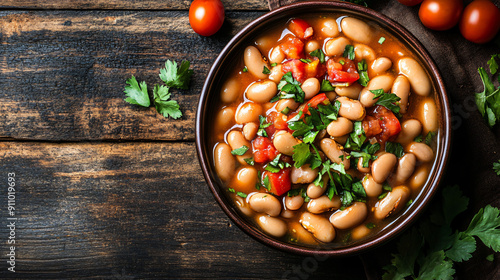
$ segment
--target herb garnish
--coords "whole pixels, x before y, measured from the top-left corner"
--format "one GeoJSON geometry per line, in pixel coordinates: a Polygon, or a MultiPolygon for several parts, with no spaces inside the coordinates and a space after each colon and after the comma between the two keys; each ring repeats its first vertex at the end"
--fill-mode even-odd
{"type": "Polygon", "coordinates": [[[493,169],[496,174],[500,176],[500,160],[497,160],[499,161],[493,163],[493,169]]]}
{"type": "Polygon", "coordinates": [[[325,92],[333,91],[335,90],[335,86],[334,88],[331,83],[326,79],[325,78],[322,82],[321,86],[320,91],[325,92]]]}
{"type": "Polygon", "coordinates": [[[343,53],[343,57],[346,57],[351,60],[354,60],[355,58],[354,46],[352,45],[346,45],[346,46],[343,53]]]}
{"type": "Polygon", "coordinates": [[[379,44],[383,44],[385,42],[386,38],[384,37],[380,37],[380,39],[378,41],[379,44]]]}
{"type": "Polygon", "coordinates": [[[370,79],[367,71],[368,67],[366,61],[363,59],[360,63],[359,61],[357,65],[358,67],[358,71],[360,78],[358,82],[361,84],[359,85],[365,86],[367,85],[370,79]]]}
{"type": "Polygon", "coordinates": [[[389,93],[385,93],[382,89],[378,89],[376,90],[370,90],[370,92],[374,94],[373,100],[378,98],[378,99],[375,103],[375,105],[379,105],[383,106],[392,111],[395,115],[399,115],[400,109],[399,105],[399,101],[402,99],[395,94],[389,93]]]}
{"type": "Polygon", "coordinates": [[[231,153],[233,155],[241,156],[245,154],[249,149],[250,148],[245,145],[244,145],[239,148],[232,150],[231,153]]]}
{"type": "Polygon", "coordinates": [[[267,123],[267,121],[265,117],[261,115],[259,115],[259,128],[257,134],[259,136],[267,137],[268,136],[266,130],[264,129],[268,127],[272,124],[271,123],[267,123]]]}
{"type": "Polygon", "coordinates": [[[309,53],[311,56],[316,57],[319,59],[320,63],[324,63],[325,61],[325,56],[324,52],[320,49],[318,49],[314,51],[309,53]]]}
{"type": "Polygon", "coordinates": [[[401,158],[404,154],[404,150],[403,146],[399,143],[393,142],[389,142],[389,141],[385,143],[385,150],[386,152],[394,154],[397,158],[401,158]]]}
{"type": "Polygon", "coordinates": [[[279,91],[277,95],[270,100],[271,103],[275,102],[280,99],[284,99],[293,98],[296,102],[300,103],[304,103],[305,94],[301,87],[301,83],[294,79],[291,72],[286,72],[282,77],[278,86],[279,91]]]}
{"type": "Polygon", "coordinates": [[[271,72],[267,66],[264,66],[263,69],[262,73],[265,74],[270,74],[271,72]]]}

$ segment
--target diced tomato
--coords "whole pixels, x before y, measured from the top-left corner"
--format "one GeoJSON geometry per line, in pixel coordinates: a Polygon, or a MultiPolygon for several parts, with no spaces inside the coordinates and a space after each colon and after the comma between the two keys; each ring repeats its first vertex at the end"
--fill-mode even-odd
{"type": "Polygon", "coordinates": [[[299,59],[304,57],[304,43],[299,38],[292,36],[287,36],[284,41],[280,46],[281,50],[284,52],[287,59],[299,59]]]}
{"type": "Polygon", "coordinates": [[[303,114],[309,114],[309,108],[317,108],[319,104],[327,105],[330,104],[330,100],[328,98],[325,93],[320,93],[309,100],[306,104],[303,110],[303,114]]]}
{"type": "Polygon", "coordinates": [[[313,34],[313,29],[305,20],[299,19],[293,19],[289,22],[288,27],[288,29],[299,38],[302,39],[306,39],[310,38],[313,34]]]}
{"type": "Polygon", "coordinates": [[[320,63],[319,59],[315,57],[313,57],[311,62],[306,64],[305,69],[306,74],[307,78],[315,77],[321,80],[324,76],[326,72],[326,68],[324,64],[320,63]]]}
{"type": "Polygon", "coordinates": [[[326,64],[328,75],[328,80],[335,85],[335,83],[351,83],[356,81],[359,79],[359,75],[356,69],[354,62],[346,58],[341,58],[337,60],[343,60],[343,65],[339,62],[332,58],[327,61],[327,66],[326,64]]]}
{"type": "Polygon", "coordinates": [[[266,175],[267,177],[268,175],[270,186],[270,192],[278,196],[280,196],[284,194],[290,190],[291,188],[291,180],[290,176],[291,172],[291,168],[289,167],[281,170],[277,173],[273,173],[266,171],[263,173],[264,179],[266,175]]]}
{"type": "Polygon", "coordinates": [[[282,72],[285,74],[291,71],[294,79],[301,83],[305,81],[307,78],[305,70],[307,63],[305,63],[297,59],[293,59],[293,60],[286,61],[286,62],[282,64],[282,72]]]}
{"type": "Polygon", "coordinates": [[[274,159],[279,153],[275,148],[272,142],[269,138],[265,137],[259,136],[252,142],[253,146],[253,150],[254,158],[255,162],[260,163],[265,163],[270,161],[274,159]]]}
{"type": "Polygon", "coordinates": [[[288,128],[287,119],[288,121],[288,116],[279,112],[272,112],[271,114],[273,117],[273,123],[277,131],[278,130],[284,130],[288,128]]]}
{"type": "Polygon", "coordinates": [[[379,142],[384,143],[387,141],[391,141],[395,139],[401,130],[401,126],[399,121],[392,111],[381,105],[377,105],[371,110],[367,112],[367,116],[363,122],[363,128],[365,129],[365,133],[367,137],[375,136],[379,142]],[[377,129],[375,124],[378,120],[379,125],[379,129],[377,129]],[[364,128],[368,126],[368,129],[364,128]],[[379,131],[382,132],[375,133],[379,131]]]}

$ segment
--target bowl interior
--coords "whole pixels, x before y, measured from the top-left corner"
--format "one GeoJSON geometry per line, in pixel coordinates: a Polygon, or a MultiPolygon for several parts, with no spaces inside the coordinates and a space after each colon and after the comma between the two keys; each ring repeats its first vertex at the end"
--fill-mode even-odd
{"type": "Polygon", "coordinates": [[[317,1],[315,2],[301,2],[275,10],[260,17],[249,24],[232,39],[217,58],[208,75],[200,98],[197,114],[196,125],[196,142],[198,155],[205,178],[211,190],[222,209],[241,229],[259,241],[282,250],[302,254],[323,254],[333,256],[339,256],[357,253],[376,246],[392,238],[405,228],[422,212],[437,188],[446,163],[450,142],[450,111],[443,81],[433,60],[417,39],[404,28],[390,19],[374,11],[364,7],[344,2],[333,2],[317,1]],[[439,130],[437,138],[436,159],[426,183],[419,195],[405,212],[401,213],[391,224],[376,234],[360,242],[356,242],[345,245],[310,247],[288,243],[275,239],[264,233],[244,218],[233,206],[229,198],[225,195],[222,183],[216,174],[213,164],[213,151],[209,143],[209,137],[211,122],[214,118],[216,105],[220,88],[228,72],[227,69],[232,67],[234,59],[240,59],[243,51],[257,36],[268,29],[267,27],[286,22],[289,18],[312,13],[339,13],[352,16],[370,21],[379,25],[401,42],[420,60],[431,78],[435,91],[435,100],[439,113],[439,130]]]}

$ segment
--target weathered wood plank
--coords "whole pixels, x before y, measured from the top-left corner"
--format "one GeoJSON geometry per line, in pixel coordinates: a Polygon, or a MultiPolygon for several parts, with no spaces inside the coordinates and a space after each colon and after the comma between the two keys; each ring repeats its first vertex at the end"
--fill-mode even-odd
{"type": "Polygon", "coordinates": [[[58,141],[63,140],[112,140],[135,139],[170,140],[194,140],[194,122],[198,97],[206,75],[213,61],[233,35],[247,23],[262,14],[258,12],[228,13],[228,19],[219,33],[209,38],[199,36],[190,29],[186,12],[78,12],[74,11],[54,12],[39,11],[31,13],[21,12],[0,12],[0,54],[0,128],[0,138],[28,139],[58,141]],[[191,61],[194,74],[190,90],[173,91],[173,98],[180,103],[184,115],[180,120],[167,119],[156,113],[153,107],[146,109],[130,105],[123,101],[125,80],[132,75],[147,82],[151,91],[154,84],[162,81],[157,76],[166,59],[191,61]]]}
{"type": "MultiPolygon", "coordinates": [[[[0,2],[0,8],[33,9],[77,9],[81,10],[96,9],[109,9],[132,10],[188,10],[192,1],[182,0],[143,0],[139,1],[129,0],[116,0],[112,1],[102,0],[75,0],[71,1],[49,0],[42,1],[32,0],[4,0],[0,2]]],[[[235,10],[267,10],[267,0],[244,0],[240,1],[222,0],[226,11],[235,10]]]]}
{"type": "MultiPolygon", "coordinates": [[[[261,279],[279,279],[290,270],[290,276],[297,274],[291,270],[296,267],[313,278],[323,278],[334,275],[342,279],[365,279],[359,258],[319,260],[287,254],[267,247],[250,238],[230,222],[226,215],[219,208],[205,183],[197,162],[193,143],[48,144],[36,143],[2,142],[0,146],[0,180],[6,183],[7,173],[16,172],[16,258],[17,274],[8,274],[3,261],[0,276],[46,278],[99,278],[116,279],[149,278],[232,279],[236,278],[261,279]]],[[[7,205],[7,198],[2,189],[0,196],[0,205],[7,205]]],[[[8,235],[8,229],[4,225],[0,229],[1,240],[8,235]]],[[[7,249],[7,243],[1,242],[0,247],[3,256],[7,249]]],[[[2,224],[5,216],[2,210],[2,224]]]]}

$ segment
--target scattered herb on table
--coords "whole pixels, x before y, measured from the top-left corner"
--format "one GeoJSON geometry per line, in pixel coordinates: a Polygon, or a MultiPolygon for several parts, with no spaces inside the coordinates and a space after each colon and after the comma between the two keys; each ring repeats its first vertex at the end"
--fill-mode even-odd
{"type": "Polygon", "coordinates": [[[384,267],[385,273],[382,279],[405,279],[409,277],[413,279],[452,279],[455,272],[453,268],[454,262],[460,262],[469,260],[476,249],[476,237],[496,252],[500,252],[500,209],[488,205],[480,210],[473,218],[467,229],[463,231],[453,230],[451,226],[453,219],[459,214],[467,209],[469,199],[463,195],[458,186],[446,187],[443,191],[443,200],[441,204],[435,204],[430,213],[408,232],[401,237],[397,245],[398,254],[394,254],[390,264],[384,267]]]}
{"type": "MultiPolygon", "coordinates": [[[[492,127],[500,120],[500,87],[495,89],[495,87],[491,79],[483,67],[479,67],[478,71],[484,86],[484,91],[480,93],[475,93],[475,99],[477,107],[481,114],[486,120],[489,126],[492,127]]],[[[498,68],[498,63],[494,60],[499,56],[494,54],[488,62],[490,68],[490,72],[493,74],[497,72],[498,68]]],[[[500,81],[500,75],[499,78],[500,81]]]]}
{"type": "Polygon", "coordinates": [[[499,161],[493,163],[493,169],[496,174],[500,176],[500,160],[497,160],[499,161]]]}
{"type": "MultiPolygon", "coordinates": [[[[170,88],[184,89],[188,89],[193,70],[188,69],[190,65],[189,61],[182,61],[179,67],[175,61],[166,60],[165,68],[160,69],[160,78],[167,86],[155,84],[153,91],[153,102],[158,113],[162,114],[166,118],[171,117],[178,120],[182,115],[178,102],[174,100],[169,100],[171,96],[170,88]]],[[[151,105],[150,96],[149,98],[146,82],[143,81],[139,84],[134,76],[126,80],[127,85],[124,91],[127,97],[125,101],[131,104],[147,107],[151,105]]]]}

